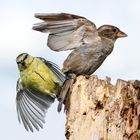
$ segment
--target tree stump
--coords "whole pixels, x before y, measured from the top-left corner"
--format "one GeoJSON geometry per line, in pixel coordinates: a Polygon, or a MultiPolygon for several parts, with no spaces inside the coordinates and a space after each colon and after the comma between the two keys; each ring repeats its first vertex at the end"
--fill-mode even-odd
{"type": "Polygon", "coordinates": [[[86,76],[79,76],[76,81],[72,88],[72,92],[69,101],[69,110],[67,111],[66,132],[66,138],[69,140],[140,140],[140,81],[131,81],[117,80],[116,85],[112,85],[110,82],[110,78],[107,77],[105,80],[98,79],[98,77],[96,76],[84,77],[86,76]]]}

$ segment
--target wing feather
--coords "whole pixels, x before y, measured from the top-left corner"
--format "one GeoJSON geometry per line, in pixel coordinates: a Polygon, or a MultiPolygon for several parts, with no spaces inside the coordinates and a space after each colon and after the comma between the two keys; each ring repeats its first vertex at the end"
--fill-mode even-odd
{"type": "Polygon", "coordinates": [[[20,102],[18,105],[19,109],[18,107],[20,118],[21,116],[21,119],[26,130],[29,131],[29,128],[32,133],[33,131],[33,129],[28,118],[27,118],[23,112],[23,110],[20,102]]]}
{"type": "Polygon", "coordinates": [[[38,112],[34,112],[34,110],[28,106],[28,102],[27,104],[26,99],[23,98],[23,107],[29,116],[42,128],[43,128],[43,126],[41,122],[37,120],[40,119],[42,121],[41,117],[40,117],[37,115],[35,114],[38,112]]]}
{"type": "Polygon", "coordinates": [[[20,78],[17,83],[17,94],[16,101],[17,113],[19,122],[22,122],[26,130],[29,131],[29,129],[32,133],[34,130],[34,128],[39,131],[39,128],[43,128],[43,123],[45,123],[45,119],[44,119],[46,112],[50,106],[54,101],[54,98],[53,98],[49,96],[42,95],[38,93],[34,92],[29,89],[22,86],[20,78]]]}
{"type": "Polygon", "coordinates": [[[36,12],[35,17],[40,19],[43,20],[47,20],[52,21],[57,20],[60,19],[58,20],[72,19],[85,18],[77,15],[65,13],[37,13],[36,12]]]}
{"type": "Polygon", "coordinates": [[[40,14],[35,14],[35,17],[40,19],[44,21],[33,26],[33,30],[35,30],[47,33],[49,32],[48,40],[48,44],[47,42],[49,48],[55,51],[64,51],[74,49],[82,46],[86,44],[90,45],[93,42],[97,40],[98,36],[98,33],[95,24],[83,17],[76,15],[66,13],[44,14],[38,13],[40,14]]]}
{"type": "Polygon", "coordinates": [[[37,130],[39,131],[39,126],[38,128],[37,124],[34,119],[33,116],[32,117],[26,109],[23,103],[23,99],[22,102],[20,102],[21,107],[23,114],[24,119],[26,116],[26,119],[30,121],[31,123],[36,129],[37,130]]]}
{"type": "Polygon", "coordinates": [[[38,103],[31,99],[31,100],[29,96],[26,97],[25,95],[25,98],[26,98],[26,103],[28,107],[31,108],[32,111],[34,111],[36,113],[36,115],[40,116],[41,118],[39,118],[44,120],[43,122],[45,123],[45,121],[43,117],[45,117],[45,110],[43,106],[37,103],[38,103]],[[36,106],[38,106],[36,107],[36,106]],[[37,108],[37,107],[39,107],[37,108]]]}
{"type": "Polygon", "coordinates": [[[44,58],[38,57],[37,58],[44,62],[47,66],[57,77],[60,82],[61,85],[63,85],[64,81],[65,83],[66,78],[65,74],[61,71],[58,65],[50,61],[45,60],[44,58]]]}

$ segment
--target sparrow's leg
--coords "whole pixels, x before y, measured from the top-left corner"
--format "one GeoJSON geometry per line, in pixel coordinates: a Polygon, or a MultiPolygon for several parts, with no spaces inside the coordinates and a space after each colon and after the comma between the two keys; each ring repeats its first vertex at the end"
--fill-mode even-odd
{"type": "MultiPolygon", "coordinates": [[[[66,96],[64,103],[65,104],[64,111],[65,112],[67,113],[68,109],[69,111],[70,100],[70,96],[72,92],[72,88],[70,88],[66,96]]],[[[75,83],[74,79],[73,81],[73,85],[75,83]]]]}
{"type": "Polygon", "coordinates": [[[76,79],[76,75],[74,74],[69,74],[68,77],[71,77],[67,79],[64,84],[60,93],[59,100],[58,98],[59,102],[58,107],[57,106],[57,110],[59,113],[62,109],[62,104],[64,103],[66,106],[68,99],[68,98],[70,95],[70,91],[72,90],[72,86],[76,79]]]}

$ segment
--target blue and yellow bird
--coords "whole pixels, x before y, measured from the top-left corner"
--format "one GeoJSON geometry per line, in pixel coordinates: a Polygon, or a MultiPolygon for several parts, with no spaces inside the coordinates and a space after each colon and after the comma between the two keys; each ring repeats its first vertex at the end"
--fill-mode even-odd
{"type": "Polygon", "coordinates": [[[39,131],[39,128],[43,128],[43,123],[45,123],[45,115],[47,110],[57,97],[59,97],[60,92],[64,82],[65,82],[66,78],[57,65],[51,62],[39,57],[34,57],[26,53],[23,53],[18,56],[16,60],[20,73],[20,77],[17,82],[17,90],[16,103],[18,118],[19,122],[23,121],[22,122],[26,130],[29,131],[29,130],[33,132],[34,128],[39,131]]]}

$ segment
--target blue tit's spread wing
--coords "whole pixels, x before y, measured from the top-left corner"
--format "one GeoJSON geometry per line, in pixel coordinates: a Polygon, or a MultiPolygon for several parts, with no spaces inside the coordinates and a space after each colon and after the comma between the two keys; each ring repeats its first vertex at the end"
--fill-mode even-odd
{"type": "Polygon", "coordinates": [[[33,28],[35,30],[43,32],[49,32],[48,41],[48,47],[53,50],[56,51],[62,51],[74,49],[83,45],[87,44],[91,44],[92,42],[97,40],[98,36],[98,33],[95,24],[83,17],[76,15],[65,13],[58,13],[54,14],[35,14],[35,17],[45,21],[34,25],[33,28]]]}
{"type": "Polygon", "coordinates": [[[45,60],[44,58],[38,57],[36,58],[41,59],[39,60],[43,61],[43,63],[45,63],[50,70],[56,75],[58,79],[61,83],[62,86],[65,80],[66,80],[66,76],[64,74],[60,69],[58,65],[50,61],[45,60]]]}
{"type": "Polygon", "coordinates": [[[19,122],[23,121],[22,122],[26,130],[29,131],[29,130],[33,132],[33,128],[36,128],[34,129],[39,130],[39,128],[43,128],[43,123],[45,123],[45,115],[47,110],[54,101],[54,98],[34,92],[29,89],[22,86],[20,79],[17,82],[17,92],[16,101],[17,113],[19,122]]]}

